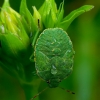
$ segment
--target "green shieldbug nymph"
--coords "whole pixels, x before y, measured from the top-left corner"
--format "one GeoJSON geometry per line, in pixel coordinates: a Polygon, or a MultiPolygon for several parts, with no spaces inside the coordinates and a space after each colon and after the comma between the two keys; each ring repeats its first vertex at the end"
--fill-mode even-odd
{"type": "Polygon", "coordinates": [[[40,77],[47,82],[50,88],[54,88],[58,86],[61,81],[66,78],[70,75],[73,69],[73,60],[74,52],[72,43],[68,35],[65,31],[60,28],[51,28],[49,29],[45,29],[41,34],[37,40],[35,47],[35,53],[34,51],[35,61],[35,66],[38,76],[40,77]]]}

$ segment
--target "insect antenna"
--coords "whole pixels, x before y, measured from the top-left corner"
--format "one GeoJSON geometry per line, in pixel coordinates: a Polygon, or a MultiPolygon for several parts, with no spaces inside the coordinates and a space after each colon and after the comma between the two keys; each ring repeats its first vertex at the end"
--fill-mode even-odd
{"type": "Polygon", "coordinates": [[[33,100],[43,92],[49,87],[47,87],[41,91],[32,98],[30,99],[33,100]]]}
{"type": "Polygon", "coordinates": [[[58,87],[65,91],[70,93],[71,94],[75,94],[75,93],[69,90],[64,89],[66,88],[58,87]]]}

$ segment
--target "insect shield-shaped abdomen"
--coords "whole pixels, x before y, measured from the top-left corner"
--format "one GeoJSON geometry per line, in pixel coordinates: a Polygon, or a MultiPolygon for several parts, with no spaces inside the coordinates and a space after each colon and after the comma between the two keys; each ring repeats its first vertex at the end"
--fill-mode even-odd
{"type": "Polygon", "coordinates": [[[38,39],[36,43],[35,50],[35,65],[38,76],[45,80],[48,83],[49,87],[53,88],[58,86],[61,81],[66,78],[71,74],[73,67],[73,58],[74,52],[72,43],[67,33],[63,30],[59,28],[51,28],[49,29],[45,29],[41,34],[38,39]]]}

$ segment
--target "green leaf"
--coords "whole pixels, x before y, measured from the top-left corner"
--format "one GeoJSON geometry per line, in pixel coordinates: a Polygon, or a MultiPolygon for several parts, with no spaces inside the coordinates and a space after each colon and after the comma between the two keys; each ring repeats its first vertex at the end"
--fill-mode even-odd
{"type": "Polygon", "coordinates": [[[53,8],[54,13],[57,13],[57,6],[55,2],[55,0],[47,0],[51,2],[52,10],[53,8]]]}
{"type": "Polygon", "coordinates": [[[55,14],[56,12],[57,14],[57,6],[55,2],[55,0],[45,0],[45,1],[41,7],[40,7],[39,11],[41,15],[46,16],[44,15],[48,14],[48,13],[52,7],[53,10],[55,14]]]}
{"type": "Polygon", "coordinates": [[[39,13],[40,13],[42,18],[43,24],[45,24],[46,17],[49,13],[50,12],[50,8],[51,8],[49,3],[47,3],[49,2],[45,0],[45,1],[41,7],[40,6],[39,13]]]}
{"type": "Polygon", "coordinates": [[[57,19],[56,26],[60,23],[63,18],[64,12],[64,1],[60,4],[57,14],[57,19]]]}
{"type": "Polygon", "coordinates": [[[67,30],[69,26],[75,18],[84,13],[85,12],[89,11],[93,8],[95,7],[92,5],[85,5],[73,11],[67,16],[63,19],[63,21],[59,23],[58,27],[63,28],[65,30],[67,30]]]}
{"type": "Polygon", "coordinates": [[[41,15],[43,23],[46,29],[47,28],[54,27],[54,23],[55,24],[57,20],[56,16],[57,10],[56,4],[54,0],[45,0],[45,1],[41,7],[40,6],[39,12],[41,15]]]}
{"type": "Polygon", "coordinates": [[[7,7],[10,7],[9,0],[4,0],[4,5],[3,3],[2,9],[7,9],[7,7]]]}
{"type": "MultiPolygon", "coordinates": [[[[22,17],[22,22],[24,27],[29,27],[27,29],[30,29],[28,31],[30,37],[35,31],[36,33],[38,26],[36,26],[35,21],[34,23],[33,17],[29,10],[28,9],[26,4],[26,0],[22,0],[21,2],[20,9],[20,13],[22,17]],[[24,24],[25,24],[25,25],[24,26],[24,24]]],[[[27,31],[28,30],[26,30],[26,31],[27,31]]]]}
{"type": "Polygon", "coordinates": [[[32,6],[34,12],[33,16],[35,24],[38,26],[39,30],[42,30],[43,28],[41,17],[40,13],[38,12],[35,6],[32,6]]]}
{"type": "Polygon", "coordinates": [[[46,28],[53,28],[54,27],[54,23],[52,15],[52,11],[50,10],[49,14],[46,16],[44,25],[45,25],[46,28]]]}
{"type": "MultiPolygon", "coordinates": [[[[24,56],[28,55],[27,54],[29,44],[29,40],[28,42],[29,39],[25,39],[25,40],[22,38],[17,36],[6,29],[6,33],[0,35],[1,47],[3,48],[1,48],[4,53],[9,57],[15,58],[19,60],[20,59],[21,60],[24,53],[24,56]]],[[[23,32],[22,36],[24,34],[23,32]]]]}
{"type": "Polygon", "coordinates": [[[0,15],[1,19],[1,20],[4,24],[5,20],[3,19],[5,18],[4,11],[7,11],[8,9],[9,6],[10,8],[9,0],[4,0],[4,3],[1,9],[0,15]]]}

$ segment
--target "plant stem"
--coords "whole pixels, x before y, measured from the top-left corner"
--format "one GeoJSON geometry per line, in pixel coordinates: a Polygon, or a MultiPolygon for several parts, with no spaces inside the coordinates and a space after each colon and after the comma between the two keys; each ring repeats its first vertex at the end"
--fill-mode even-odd
{"type": "MultiPolygon", "coordinates": [[[[34,80],[33,82],[35,83],[24,83],[23,82],[22,87],[25,93],[26,99],[26,100],[30,100],[38,93],[39,83],[40,85],[40,80],[34,80]]],[[[39,100],[39,98],[37,96],[37,100],[39,100]]]]}

